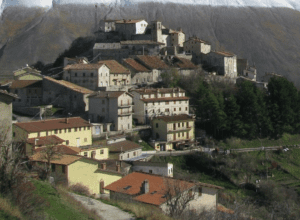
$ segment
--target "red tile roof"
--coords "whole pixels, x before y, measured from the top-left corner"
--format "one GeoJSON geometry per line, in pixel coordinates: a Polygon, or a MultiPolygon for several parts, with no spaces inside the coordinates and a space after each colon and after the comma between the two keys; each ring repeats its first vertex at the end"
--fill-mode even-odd
{"type": "Polygon", "coordinates": [[[140,55],[138,55],[137,58],[139,60],[148,68],[151,69],[157,69],[161,70],[170,69],[170,67],[163,61],[157,56],[140,55]]]}
{"type": "Polygon", "coordinates": [[[75,128],[84,127],[92,127],[92,125],[87,121],[79,117],[71,117],[73,118],[68,118],[68,123],[66,123],[66,118],[62,118],[45,120],[39,121],[25,122],[15,123],[14,125],[23,129],[27,131],[28,132],[34,132],[47,131],[59,129],[75,128]]]}
{"type": "Polygon", "coordinates": [[[94,91],[88,89],[75,84],[67,81],[61,80],[57,80],[50,77],[45,76],[44,79],[46,79],[58,84],[74,91],[84,94],[90,94],[94,92],[94,91]]]}
{"type": "Polygon", "coordinates": [[[175,101],[188,100],[191,98],[187,97],[183,96],[185,97],[167,97],[157,98],[141,99],[140,100],[147,103],[149,102],[153,102],[168,101],[175,101]]]}
{"type": "Polygon", "coordinates": [[[122,65],[115,60],[102,60],[104,61],[99,61],[98,64],[105,64],[110,70],[110,74],[130,74],[130,71],[127,69],[122,65]]]}
{"type": "Polygon", "coordinates": [[[129,151],[140,148],[142,148],[143,147],[139,145],[134,142],[126,140],[127,141],[121,141],[116,143],[110,144],[107,145],[108,149],[109,147],[109,152],[115,153],[129,151]]]}
{"type": "Polygon", "coordinates": [[[148,94],[163,93],[167,93],[180,92],[184,92],[186,91],[182,89],[178,87],[176,88],[147,88],[131,90],[134,91],[140,94],[148,94]]]}
{"type": "Polygon", "coordinates": [[[147,69],[147,68],[136,61],[134,59],[128,58],[129,59],[124,59],[124,62],[128,65],[133,69],[138,72],[151,72],[151,70],[147,69]]]}
{"type": "Polygon", "coordinates": [[[64,142],[64,140],[60,138],[55,135],[50,135],[52,136],[39,137],[35,138],[31,138],[27,139],[27,141],[26,142],[33,145],[35,144],[35,140],[38,139],[36,146],[48,145],[55,144],[60,144],[64,142]]]}
{"type": "Polygon", "coordinates": [[[33,84],[38,83],[36,82],[41,82],[41,80],[15,80],[15,82],[14,80],[10,86],[11,89],[17,89],[24,88],[33,84]]]}
{"type": "Polygon", "coordinates": [[[196,69],[197,67],[193,62],[187,59],[178,57],[174,57],[174,60],[178,62],[175,62],[175,66],[176,66],[182,69],[196,69]]]}
{"type": "MultiPolygon", "coordinates": [[[[78,155],[81,151],[81,148],[68,146],[64,145],[57,145],[56,148],[57,146],[57,151],[62,154],[74,155],[78,155]]],[[[36,148],[35,150],[36,154],[37,152],[41,152],[41,151],[46,148],[42,147],[38,147],[40,148],[36,148]]]]}
{"type": "MultiPolygon", "coordinates": [[[[63,155],[58,155],[54,156],[52,160],[51,161],[52,164],[68,165],[72,163],[81,159],[82,159],[82,157],[77,155],[73,155],[61,154],[63,155]]],[[[32,161],[45,162],[47,162],[43,154],[44,153],[38,152],[37,153],[30,157],[28,158],[32,161]]]]}
{"type": "MultiPolygon", "coordinates": [[[[166,202],[166,198],[163,196],[168,192],[166,191],[170,189],[172,194],[172,186],[181,187],[181,191],[185,191],[193,187],[197,186],[201,186],[202,183],[196,183],[185,181],[157,175],[149,174],[138,172],[134,172],[105,187],[105,189],[115,192],[126,194],[133,196],[137,196],[133,199],[141,202],[146,203],[158,206],[166,202]],[[147,179],[149,183],[149,192],[145,194],[141,194],[141,189],[142,183],[147,179]]],[[[207,184],[206,188],[207,187],[218,189],[222,189],[222,187],[215,186],[213,185],[207,184]]]]}
{"type": "Polygon", "coordinates": [[[153,120],[158,119],[162,120],[166,122],[184,121],[188,121],[195,120],[194,117],[186,114],[181,114],[183,115],[166,116],[159,116],[154,118],[153,120]]]}
{"type": "Polygon", "coordinates": [[[103,64],[96,63],[88,64],[80,63],[78,64],[74,64],[68,65],[63,69],[66,70],[98,70],[103,64]]]}

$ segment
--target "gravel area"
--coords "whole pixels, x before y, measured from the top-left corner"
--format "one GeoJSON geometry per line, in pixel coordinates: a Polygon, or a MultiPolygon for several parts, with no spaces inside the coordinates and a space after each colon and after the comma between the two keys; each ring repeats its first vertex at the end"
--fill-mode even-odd
{"type": "Polygon", "coordinates": [[[81,202],[84,206],[90,210],[92,209],[96,210],[97,215],[98,215],[104,220],[135,220],[135,217],[131,214],[123,211],[116,207],[103,203],[100,201],[87,197],[79,195],[72,193],[69,194],[74,197],[76,200],[81,202]]]}

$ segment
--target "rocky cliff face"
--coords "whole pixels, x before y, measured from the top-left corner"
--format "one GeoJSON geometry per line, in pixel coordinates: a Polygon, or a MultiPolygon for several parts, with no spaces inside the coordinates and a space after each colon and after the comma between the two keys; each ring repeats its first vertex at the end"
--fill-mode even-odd
{"type": "MultiPolygon", "coordinates": [[[[187,36],[195,35],[212,43],[214,49],[225,50],[235,53],[240,58],[245,58],[249,60],[250,64],[254,63],[258,69],[258,79],[265,72],[274,71],[279,74],[286,76],[300,86],[299,74],[300,40],[300,12],[296,10],[285,8],[226,7],[217,7],[196,5],[184,5],[171,3],[167,4],[157,3],[140,3],[133,6],[116,6],[98,5],[98,20],[104,19],[131,18],[144,18],[149,22],[155,19],[161,19],[166,26],[173,28],[182,27],[187,36]]],[[[95,23],[95,9],[93,5],[57,5],[49,10],[38,8],[8,7],[2,12],[0,23],[0,75],[11,74],[14,69],[40,61],[47,63],[53,62],[59,54],[69,47],[73,40],[81,36],[89,36],[93,34],[95,23]]]]}

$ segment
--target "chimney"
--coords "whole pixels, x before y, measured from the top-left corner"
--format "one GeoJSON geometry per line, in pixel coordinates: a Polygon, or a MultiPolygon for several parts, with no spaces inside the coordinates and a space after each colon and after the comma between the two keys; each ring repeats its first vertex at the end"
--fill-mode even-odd
{"type": "Polygon", "coordinates": [[[149,187],[150,189],[149,184],[149,182],[146,178],[142,184],[141,188],[141,192],[142,194],[146,194],[149,193],[149,187]]]}
{"type": "Polygon", "coordinates": [[[67,124],[68,124],[69,121],[67,117],[65,120],[66,125],[67,124]]]}
{"type": "Polygon", "coordinates": [[[119,163],[116,167],[116,171],[119,172],[121,172],[121,169],[119,163]]]}
{"type": "Polygon", "coordinates": [[[90,125],[90,118],[88,121],[90,125]]]}
{"type": "Polygon", "coordinates": [[[101,163],[101,168],[102,170],[106,170],[106,163],[101,163]]]}

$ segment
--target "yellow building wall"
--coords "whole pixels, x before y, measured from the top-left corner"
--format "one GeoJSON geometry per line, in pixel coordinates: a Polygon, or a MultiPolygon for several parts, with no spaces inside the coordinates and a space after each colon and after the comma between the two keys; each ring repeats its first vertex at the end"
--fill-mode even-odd
{"type": "MultiPolygon", "coordinates": [[[[77,146],[77,138],[80,138],[80,146],[83,146],[92,145],[92,133],[91,128],[84,130],[82,127],[80,132],[78,127],[76,132],[74,128],[71,128],[71,132],[69,132],[69,129],[59,129],[61,130],[61,134],[59,130],[58,131],[56,135],[54,130],[50,131],[48,131],[48,136],[53,135],[55,135],[60,138],[67,141],[68,139],[69,141],[69,146],[77,146]]],[[[38,138],[38,133],[36,132],[34,133],[30,133],[28,138],[38,138]]],[[[46,132],[40,132],[40,137],[44,137],[46,136],[46,132]]]]}
{"type": "Polygon", "coordinates": [[[122,175],[103,173],[96,171],[98,168],[98,162],[96,161],[92,161],[87,159],[84,159],[80,160],[73,163],[68,166],[68,175],[69,185],[73,184],[80,183],[83,185],[87,186],[92,194],[100,194],[100,180],[104,180],[104,186],[106,186],[122,178],[122,175]]]}
{"type": "Polygon", "coordinates": [[[79,155],[84,156],[85,152],[87,153],[87,157],[91,158],[92,152],[95,151],[96,153],[94,160],[95,159],[100,160],[104,159],[108,159],[109,157],[109,152],[108,148],[102,148],[100,149],[88,150],[80,152],[79,155]],[[101,152],[101,151],[103,151],[102,155],[101,152]]]}

